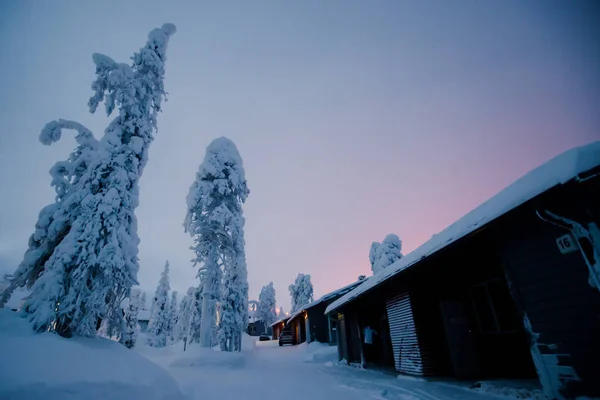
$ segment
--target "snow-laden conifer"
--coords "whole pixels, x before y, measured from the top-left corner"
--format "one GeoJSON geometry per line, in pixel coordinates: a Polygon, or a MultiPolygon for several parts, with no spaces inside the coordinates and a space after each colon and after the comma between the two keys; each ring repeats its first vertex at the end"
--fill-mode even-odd
{"type": "Polygon", "coordinates": [[[196,255],[194,262],[200,266],[199,273],[203,282],[202,317],[200,337],[200,345],[207,348],[213,344],[213,334],[216,324],[217,303],[220,302],[219,341],[225,350],[237,350],[241,345],[241,334],[247,319],[248,288],[244,245],[244,221],[242,207],[249,193],[242,160],[235,145],[231,140],[222,137],[212,141],[207,148],[205,157],[187,196],[187,212],[184,224],[185,230],[193,237],[195,244],[193,249],[196,255]]]}
{"type": "Polygon", "coordinates": [[[183,297],[180,302],[179,309],[177,315],[177,324],[176,331],[177,335],[177,340],[183,340],[187,338],[189,332],[191,312],[191,306],[193,299],[195,288],[191,286],[183,297]]]}
{"type": "Polygon", "coordinates": [[[141,298],[139,289],[132,289],[131,293],[127,307],[125,311],[125,331],[121,338],[121,342],[127,347],[132,349],[135,345],[137,340],[138,332],[138,313],[140,308],[141,298]]]}
{"type": "Polygon", "coordinates": [[[154,297],[154,304],[148,326],[148,344],[154,347],[164,347],[167,343],[167,339],[169,335],[169,306],[168,297],[170,289],[169,280],[169,262],[167,261],[158,284],[154,297]]]}
{"type": "Polygon", "coordinates": [[[177,323],[178,318],[177,297],[177,291],[173,291],[171,294],[171,299],[169,303],[168,330],[169,342],[173,343],[178,341],[179,335],[177,331],[178,328],[177,323]]]}
{"type": "Polygon", "coordinates": [[[306,274],[299,273],[294,283],[289,286],[289,290],[291,297],[292,313],[297,311],[303,306],[313,301],[313,288],[310,275],[306,274]]]}
{"type": "Polygon", "coordinates": [[[279,309],[277,313],[277,318],[279,319],[285,317],[285,313],[283,309],[283,307],[279,307],[279,309]]]}
{"type": "Polygon", "coordinates": [[[373,242],[370,249],[369,258],[373,274],[375,274],[391,265],[402,257],[401,251],[402,247],[402,243],[398,236],[394,234],[388,234],[381,243],[373,242]]]}
{"type": "Polygon", "coordinates": [[[276,294],[272,281],[267,285],[262,287],[259,297],[257,311],[257,317],[264,323],[265,327],[269,327],[277,318],[276,309],[276,294]]]}
{"type": "MultiPolygon", "coordinates": [[[[101,319],[108,324],[109,336],[120,335],[124,328],[121,302],[130,295],[131,286],[137,284],[138,250],[137,222],[134,211],[138,204],[139,180],[148,158],[148,149],[154,138],[157,117],[165,91],[163,85],[167,42],[176,29],[171,23],[149,32],[147,44],[134,54],[132,65],[120,64],[101,54],[93,54],[97,78],[91,86],[95,92],[88,104],[91,112],[95,112],[100,102],[105,102],[107,116],[117,110],[117,115],[108,125],[88,166],[64,197],[61,207],[70,207],[70,227],[49,252],[41,274],[32,286],[32,291],[25,306],[35,329],[55,331],[64,336],[76,335],[96,335],[97,320],[101,319]]],[[[57,136],[49,135],[49,141],[57,141],[57,136]]]]}
{"type": "Polygon", "coordinates": [[[16,288],[23,287],[30,288],[40,275],[46,262],[56,246],[69,230],[77,207],[76,197],[66,198],[70,193],[90,164],[95,151],[98,147],[98,142],[90,130],[77,122],[60,119],[47,123],[40,135],[40,141],[44,144],[49,145],[59,140],[63,129],[71,129],[77,132],[75,139],[78,145],[66,161],[59,161],[50,169],[51,183],[56,193],[55,202],[46,206],[40,211],[34,232],[29,239],[28,246],[23,259],[14,273],[6,276],[9,285],[0,293],[0,307],[4,306],[16,288]]]}
{"type": "MultiPolygon", "coordinates": [[[[201,334],[203,297],[203,282],[201,281],[198,287],[194,289],[191,299],[190,308],[190,318],[189,325],[188,342],[200,343],[201,338],[201,334]]],[[[211,339],[213,335],[213,333],[211,329],[211,339]]]]}

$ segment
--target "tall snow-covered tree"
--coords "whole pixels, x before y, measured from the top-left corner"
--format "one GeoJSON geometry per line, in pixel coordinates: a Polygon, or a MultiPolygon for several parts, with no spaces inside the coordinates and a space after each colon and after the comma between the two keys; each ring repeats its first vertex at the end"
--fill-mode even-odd
{"type": "Polygon", "coordinates": [[[139,289],[132,289],[129,301],[125,313],[125,331],[120,340],[122,344],[129,348],[133,348],[137,340],[138,332],[138,313],[140,306],[141,298],[139,289]]]}
{"type": "Polygon", "coordinates": [[[171,295],[171,300],[169,304],[168,327],[169,338],[169,342],[173,343],[177,341],[179,336],[177,330],[178,326],[177,325],[178,314],[177,303],[177,291],[173,291],[171,295]]]}
{"type": "Polygon", "coordinates": [[[402,243],[398,236],[394,234],[388,234],[381,243],[377,242],[373,242],[370,249],[369,258],[373,274],[375,274],[391,265],[402,257],[401,251],[402,247],[402,243]]]}
{"type": "MultiPolygon", "coordinates": [[[[200,343],[202,332],[202,321],[203,292],[203,286],[202,281],[199,286],[195,288],[191,299],[190,308],[190,317],[188,339],[189,342],[200,343]]],[[[211,329],[210,333],[212,338],[213,333],[211,329]]]]}
{"type": "Polygon", "coordinates": [[[262,287],[259,297],[257,311],[257,315],[260,320],[264,322],[265,327],[270,326],[276,319],[276,294],[272,281],[267,285],[262,287]]]}
{"type": "Polygon", "coordinates": [[[49,258],[57,245],[70,229],[76,205],[75,196],[67,197],[79,181],[91,162],[99,143],[95,138],[92,132],[77,122],[60,119],[47,123],[40,135],[40,140],[43,144],[50,145],[61,137],[63,128],[77,131],[76,140],[78,146],[70,155],[68,160],[58,162],[49,170],[52,178],[51,184],[54,188],[56,193],[55,202],[44,207],[39,214],[34,233],[30,236],[27,249],[23,259],[14,273],[6,276],[9,285],[0,293],[0,308],[8,301],[16,288],[23,287],[31,288],[43,270],[45,263],[49,258]]]}
{"type": "Polygon", "coordinates": [[[148,344],[154,347],[162,347],[166,346],[169,333],[169,308],[168,295],[170,290],[169,279],[169,262],[167,261],[166,263],[157,287],[154,298],[154,304],[148,325],[148,344]]]}
{"type": "Polygon", "coordinates": [[[139,308],[141,310],[146,310],[147,305],[147,301],[146,292],[142,292],[140,299],[140,303],[139,308]]]}
{"type": "MultiPolygon", "coordinates": [[[[137,220],[134,213],[139,201],[139,180],[148,158],[148,150],[156,131],[157,117],[165,91],[163,85],[167,43],[176,28],[171,23],[149,32],[147,44],[134,54],[132,65],[119,64],[106,55],[93,54],[97,78],[91,86],[95,92],[88,103],[91,113],[95,112],[100,102],[104,101],[108,117],[117,109],[117,114],[107,127],[97,147],[78,180],[72,178],[72,185],[66,192],[57,211],[68,216],[69,226],[47,252],[40,274],[33,284],[25,307],[35,329],[39,331],[52,330],[63,336],[80,335],[94,336],[99,319],[107,324],[110,337],[123,334],[124,322],[121,302],[130,295],[131,286],[137,284],[138,250],[137,220]]],[[[59,140],[61,128],[42,131],[42,140],[51,143],[59,140]]]]}
{"type": "Polygon", "coordinates": [[[289,290],[291,297],[292,313],[297,311],[303,306],[313,301],[313,288],[310,275],[306,274],[299,273],[294,283],[289,286],[289,290]]]}
{"type": "Polygon", "coordinates": [[[183,340],[188,337],[190,325],[191,310],[191,306],[193,301],[193,297],[196,289],[191,286],[181,300],[178,312],[177,323],[177,327],[176,331],[178,335],[178,340],[183,340]]]}
{"type": "Polygon", "coordinates": [[[185,230],[193,237],[195,244],[192,248],[195,252],[195,264],[199,265],[199,275],[203,282],[202,317],[200,343],[203,347],[211,347],[213,333],[216,323],[217,302],[220,302],[219,341],[224,350],[238,350],[241,345],[241,336],[247,317],[248,288],[245,256],[244,225],[242,206],[249,194],[242,160],[234,143],[229,139],[222,137],[212,141],[206,149],[206,154],[187,196],[187,212],[184,224],[185,230]]]}

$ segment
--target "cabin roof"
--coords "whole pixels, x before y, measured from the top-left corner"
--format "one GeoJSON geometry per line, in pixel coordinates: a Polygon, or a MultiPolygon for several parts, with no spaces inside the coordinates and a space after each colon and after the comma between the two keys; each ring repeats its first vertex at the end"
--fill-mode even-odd
{"type": "Polygon", "coordinates": [[[526,202],[556,186],[561,185],[578,178],[582,174],[595,168],[600,165],[600,140],[587,145],[571,149],[557,156],[526,174],[491,198],[439,233],[432,236],[430,240],[396,262],[373,276],[366,282],[329,305],[326,310],[326,314],[336,310],[385,282],[402,271],[489,223],[526,202]]]}

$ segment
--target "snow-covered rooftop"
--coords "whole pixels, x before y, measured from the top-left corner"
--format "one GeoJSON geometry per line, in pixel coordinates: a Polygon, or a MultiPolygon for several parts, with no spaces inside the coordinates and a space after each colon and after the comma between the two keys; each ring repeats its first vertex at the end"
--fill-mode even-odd
{"type": "Polygon", "coordinates": [[[138,312],[138,318],[137,316],[138,321],[149,321],[151,314],[149,309],[139,309],[138,312]]]}
{"type": "Polygon", "coordinates": [[[270,325],[270,327],[272,327],[282,322],[286,322],[289,318],[290,317],[287,316],[283,317],[277,320],[270,325]]]}
{"type": "Polygon", "coordinates": [[[367,281],[369,278],[364,278],[334,291],[328,293],[322,296],[318,299],[308,304],[303,306],[289,317],[289,323],[299,316],[302,312],[331,299],[337,297],[341,296],[347,293],[361,284],[367,281]]]}
{"type": "Polygon", "coordinates": [[[600,141],[572,149],[559,155],[528,173],[451,225],[441,232],[435,235],[428,241],[395,263],[373,276],[366,282],[329,305],[325,312],[329,313],[339,308],[428,256],[471,233],[513,209],[552,188],[572,180],[579,175],[600,165],[600,141]]]}

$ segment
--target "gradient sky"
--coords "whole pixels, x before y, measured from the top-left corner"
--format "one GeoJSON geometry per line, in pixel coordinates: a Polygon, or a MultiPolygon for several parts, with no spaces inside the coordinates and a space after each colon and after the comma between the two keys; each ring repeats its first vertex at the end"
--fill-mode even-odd
{"type": "Polygon", "coordinates": [[[40,209],[54,200],[48,171],[55,161],[65,159],[76,144],[71,133],[51,148],[38,143],[38,134],[46,122],[60,117],[80,121],[100,136],[108,120],[102,113],[90,115],[86,106],[94,73],[91,54],[100,51],[123,63],[144,44],[148,31],[164,22],[174,22],[179,30],[169,45],[165,87],[169,95],[141,182],[140,205],[137,210],[141,240],[139,280],[143,289],[153,291],[166,258],[172,264],[172,287],[182,292],[195,283],[188,238],[182,229],[186,194],[210,140],[223,135],[235,141],[243,158],[251,194],[245,207],[248,272],[251,299],[257,299],[261,286],[274,281],[278,304],[289,310],[288,286],[299,272],[311,274],[316,297],[353,281],[361,274],[370,274],[368,253],[371,242],[393,232],[403,240],[403,253],[410,251],[537,165],[572,147],[600,139],[600,39],[598,7],[594,1],[403,1],[362,1],[335,0],[229,2],[81,1],[0,1],[0,272],[11,272],[20,261],[40,209]]]}

